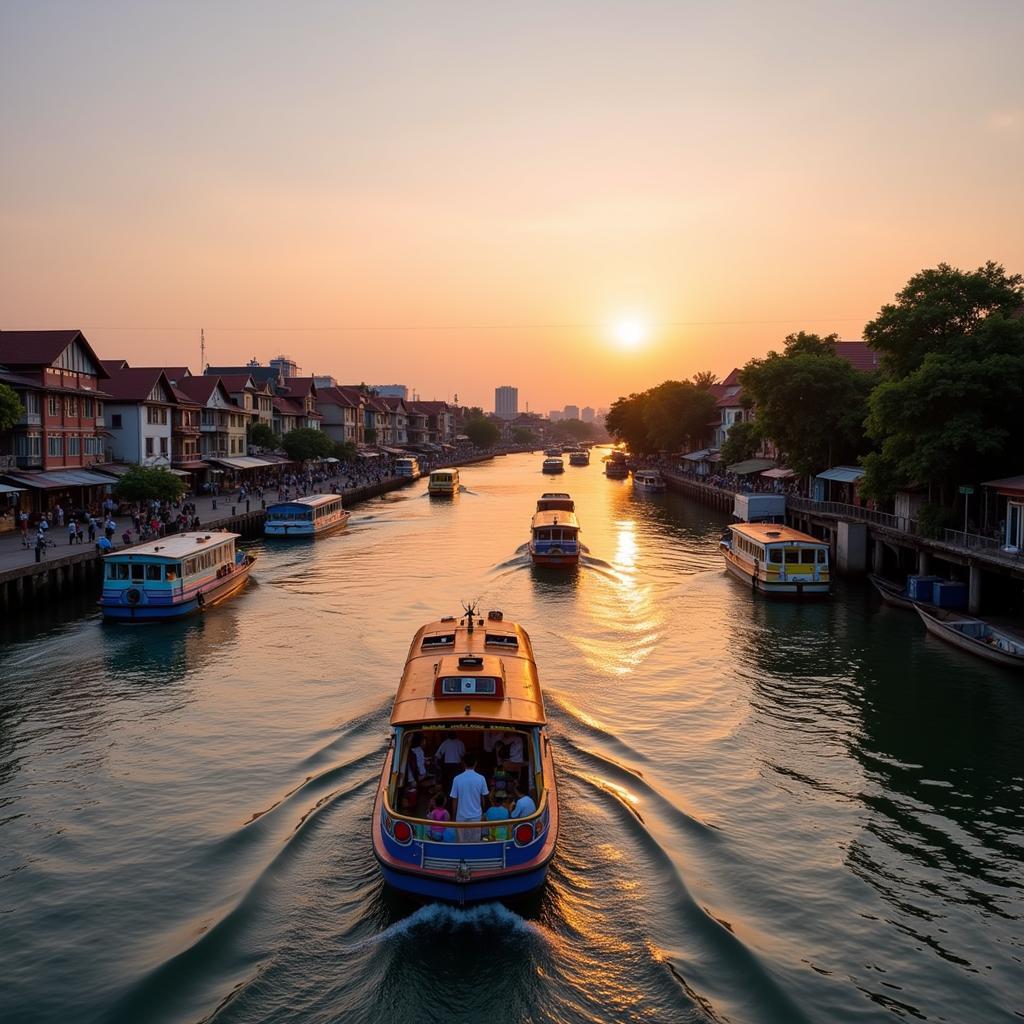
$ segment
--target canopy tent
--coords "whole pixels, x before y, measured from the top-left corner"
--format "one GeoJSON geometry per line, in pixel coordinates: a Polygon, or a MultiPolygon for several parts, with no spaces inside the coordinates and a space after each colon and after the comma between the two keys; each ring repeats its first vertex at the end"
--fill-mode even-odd
{"type": "Polygon", "coordinates": [[[42,490],[63,489],[74,487],[112,486],[116,480],[115,476],[83,469],[67,469],[30,473],[8,473],[4,476],[18,484],[23,484],[25,488],[42,490]]]}
{"type": "Polygon", "coordinates": [[[817,479],[833,481],[843,483],[852,483],[857,481],[863,476],[865,471],[859,467],[840,466],[829,469],[817,475],[817,479]]]}
{"type": "MultiPolygon", "coordinates": [[[[135,468],[133,464],[119,463],[106,463],[93,467],[98,471],[119,478],[123,476],[130,470],[135,468]]],[[[178,476],[186,477],[190,474],[179,469],[164,465],[159,465],[145,468],[159,468],[178,476]]]]}
{"type": "Polygon", "coordinates": [[[375,459],[380,458],[380,453],[376,452],[368,452],[362,451],[357,453],[357,457],[363,459],[375,459]]]}
{"type": "Polygon", "coordinates": [[[682,456],[685,460],[694,462],[705,461],[709,455],[716,451],[716,449],[703,449],[697,451],[691,452],[682,456]]]}
{"type": "Polygon", "coordinates": [[[198,461],[179,462],[176,468],[189,471],[201,471],[211,468],[206,462],[196,460],[198,461]]]}
{"type": "Polygon", "coordinates": [[[385,446],[379,446],[381,451],[396,456],[405,456],[408,454],[404,450],[385,446]]]}
{"type": "Polygon", "coordinates": [[[794,471],[787,468],[781,468],[778,467],[764,471],[760,475],[765,478],[782,480],[792,478],[797,475],[794,471]]]}
{"type": "Polygon", "coordinates": [[[751,475],[756,473],[760,473],[774,467],[774,461],[767,459],[750,459],[727,466],[727,471],[735,475],[751,475]]]}
{"type": "Polygon", "coordinates": [[[239,456],[230,458],[211,458],[210,461],[229,468],[239,470],[265,469],[281,465],[277,461],[272,462],[266,459],[248,456],[239,456]]]}
{"type": "Polygon", "coordinates": [[[15,494],[23,492],[24,488],[15,487],[0,483],[0,494],[15,494]]]}

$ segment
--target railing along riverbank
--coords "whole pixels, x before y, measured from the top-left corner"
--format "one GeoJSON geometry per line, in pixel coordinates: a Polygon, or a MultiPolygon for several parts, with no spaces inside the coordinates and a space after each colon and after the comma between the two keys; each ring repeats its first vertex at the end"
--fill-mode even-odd
{"type": "MultiPolygon", "coordinates": [[[[102,574],[102,558],[93,544],[76,548],[72,545],[49,546],[40,561],[35,561],[35,551],[21,547],[20,534],[9,534],[2,540],[8,548],[0,563],[0,613],[8,617],[32,611],[45,601],[48,605],[72,596],[87,597],[90,593],[99,594],[102,574]],[[22,558],[24,564],[10,564],[22,558]]],[[[222,495],[201,520],[201,530],[218,530],[236,533],[247,539],[261,536],[267,502],[250,498],[241,502],[222,495]]],[[[345,507],[350,508],[388,492],[407,486],[428,474],[421,473],[413,477],[390,477],[374,483],[341,490],[345,507]]],[[[472,465],[491,460],[498,454],[533,450],[526,447],[440,461],[431,468],[472,465]]],[[[50,532],[57,536],[63,531],[55,526],[50,532]]]]}

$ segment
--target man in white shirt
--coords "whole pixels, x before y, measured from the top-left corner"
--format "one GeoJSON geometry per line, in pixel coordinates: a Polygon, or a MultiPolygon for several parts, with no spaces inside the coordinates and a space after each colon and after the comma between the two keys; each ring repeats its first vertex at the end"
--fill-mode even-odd
{"type": "Polygon", "coordinates": [[[517,819],[529,816],[536,811],[536,805],[534,800],[527,794],[522,794],[517,786],[514,782],[512,785],[512,793],[515,803],[511,815],[511,819],[517,819]]]}
{"type": "Polygon", "coordinates": [[[514,778],[522,781],[522,771],[526,764],[524,753],[524,743],[522,735],[514,732],[507,732],[501,737],[501,742],[506,751],[503,766],[514,778]]]}
{"type": "Polygon", "coordinates": [[[448,790],[459,769],[465,754],[465,744],[451,733],[446,733],[446,737],[435,752],[435,763],[440,767],[443,787],[448,790]]]}
{"type": "MultiPolygon", "coordinates": [[[[488,795],[489,790],[485,778],[475,771],[476,757],[473,753],[465,757],[466,769],[453,780],[450,796],[453,801],[453,817],[456,822],[467,821],[481,821],[483,817],[483,798],[488,795]]],[[[481,829],[458,829],[458,841],[463,842],[479,842],[481,838],[481,829]]]]}

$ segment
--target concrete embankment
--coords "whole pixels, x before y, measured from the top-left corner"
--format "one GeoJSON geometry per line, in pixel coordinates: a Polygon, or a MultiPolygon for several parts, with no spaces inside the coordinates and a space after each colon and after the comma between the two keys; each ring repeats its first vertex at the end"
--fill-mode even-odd
{"type": "MultiPolygon", "coordinates": [[[[20,539],[10,536],[4,539],[11,549],[4,561],[7,567],[0,569],[0,612],[9,617],[33,611],[44,603],[50,607],[57,601],[74,596],[99,595],[103,561],[92,544],[79,547],[62,544],[63,536],[54,537],[59,546],[47,548],[47,556],[39,562],[33,561],[33,552],[20,547],[20,539]],[[9,564],[14,558],[25,560],[24,564],[9,564]]],[[[222,495],[217,499],[204,499],[197,504],[203,530],[222,530],[239,534],[244,538],[251,539],[262,535],[266,501],[260,502],[253,499],[240,503],[222,495]]],[[[412,478],[389,478],[377,483],[343,490],[344,504],[349,508],[388,492],[410,485],[426,474],[420,474],[412,478]]],[[[492,460],[495,455],[484,453],[437,466],[465,466],[492,460]]],[[[64,532],[55,526],[50,534],[59,535],[64,532]]],[[[125,525],[122,518],[119,530],[125,525]]]]}

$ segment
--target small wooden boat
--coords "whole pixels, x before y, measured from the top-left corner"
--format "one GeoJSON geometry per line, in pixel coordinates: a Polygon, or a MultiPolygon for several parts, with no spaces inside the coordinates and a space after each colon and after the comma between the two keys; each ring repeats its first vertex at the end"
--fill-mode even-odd
{"type": "Polygon", "coordinates": [[[938,608],[927,609],[915,604],[915,609],[929,632],[951,644],[995,663],[1024,671],[1024,638],[1003,630],[996,629],[983,620],[938,608]]]}
{"type": "Polygon", "coordinates": [[[876,589],[884,602],[892,606],[910,610],[914,609],[915,603],[907,594],[906,588],[875,574],[868,574],[868,579],[876,589]]]}
{"type": "Polygon", "coordinates": [[[373,849],[386,884],[414,897],[460,903],[516,897],[534,891],[544,883],[557,841],[558,811],[553,760],[539,680],[530,639],[525,630],[493,610],[484,618],[470,605],[462,618],[448,617],[424,625],[414,636],[391,715],[392,735],[376,794],[371,828],[373,849]],[[466,778],[460,782],[458,758],[447,755],[460,754],[466,778]],[[514,780],[524,798],[512,801],[514,780]],[[495,816],[487,807],[505,809],[495,816]]]}

